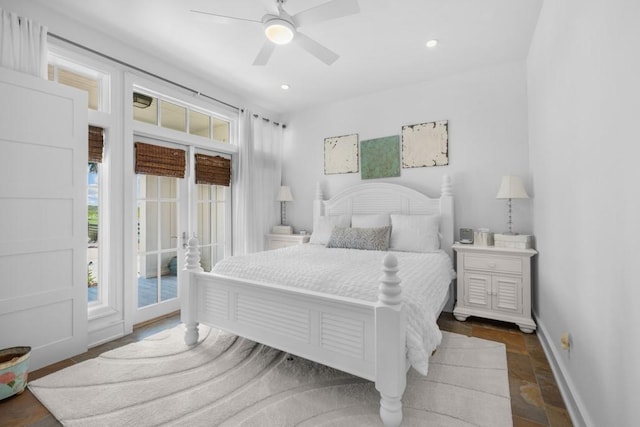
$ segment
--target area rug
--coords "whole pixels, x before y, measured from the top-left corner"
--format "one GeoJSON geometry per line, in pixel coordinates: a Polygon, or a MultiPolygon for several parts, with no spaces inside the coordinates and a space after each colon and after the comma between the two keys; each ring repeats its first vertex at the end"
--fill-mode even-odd
{"type": "MultiPolygon", "coordinates": [[[[28,388],[64,426],[254,426],[267,427],[298,426],[382,426],[378,416],[379,395],[371,382],[218,330],[201,326],[201,341],[191,349],[183,343],[184,326],[180,325],[137,342],[104,353],[98,357],[67,368],[31,382],[28,388]]],[[[403,426],[512,426],[505,346],[500,343],[443,332],[444,338],[431,360],[427,378],[410,369],[403,401],[404,415],[403,426]]]]}

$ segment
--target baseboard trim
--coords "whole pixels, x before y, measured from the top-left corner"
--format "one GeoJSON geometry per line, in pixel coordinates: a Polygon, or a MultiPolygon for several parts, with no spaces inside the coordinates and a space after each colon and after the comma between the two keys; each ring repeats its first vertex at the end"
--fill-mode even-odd
{"type": "Polygon", "coordinates": [[[111,341],[120,338],[125,335],[124,326],[124,322],[120,320],[111,324],[103,326],[94,330],[89,331],[88,336],[88,348],[92,348],[97,346],[111,341]]]}
{"type": "Polygon", "coordinates": [[[575,391],[576,389],[565,370],[563,364],[559,363],[560,358],[557,353],[556,347],[550,344],[553,340],[549,335],[545,325],[534,311],[533,315],[537,325],[537,333],[544,352],[548,360],[571,419],[574,426],[594,426],[593,422],[589,418],[584,405],[575,391]]]}

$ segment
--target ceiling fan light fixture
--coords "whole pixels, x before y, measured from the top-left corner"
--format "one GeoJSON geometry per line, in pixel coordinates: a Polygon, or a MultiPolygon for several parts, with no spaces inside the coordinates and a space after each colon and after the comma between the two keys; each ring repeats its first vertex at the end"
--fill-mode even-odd
{"type": "Polygon", "coordinates": [[[264,23],[265,29],[265,34],[268,39],[275,44],[284,45],[289,43],[294,39],[295,29],[291,23],[283,19],[279,18],[275,18],[269,20],[264,23]]]}

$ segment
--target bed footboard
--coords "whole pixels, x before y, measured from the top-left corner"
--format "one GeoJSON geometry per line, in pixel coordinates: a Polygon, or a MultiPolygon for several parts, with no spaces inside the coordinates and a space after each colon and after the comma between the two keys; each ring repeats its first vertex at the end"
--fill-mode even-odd
{"type": "Polygon", "coordinates": [[[402,419],[402,397],[405,388],[407,371],[405,320],[396,257],[390,253],[384,258],[383,276],[380,281],[378,302],[370,302],[270,284],[262,283],[201,272],[196,238],[191,238],[188,243],[185,269],[181,278],[183,301],[181,317],[186,326],[185,341],[190,346],[198,341],[198,324],[202,323],[355,375],[375,382],[376,389],[380,392],[380,417],[386,427],[398,426],[402,419]]]}

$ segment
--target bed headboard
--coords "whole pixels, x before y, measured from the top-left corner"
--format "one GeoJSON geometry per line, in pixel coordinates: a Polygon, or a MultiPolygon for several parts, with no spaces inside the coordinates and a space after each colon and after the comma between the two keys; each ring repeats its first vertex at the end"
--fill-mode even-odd
{"type": "Polygon", "coordinates": [[[440,232],[442,236],[441,246],[448,254],[452,255],[451,247],[454,239],[453,198],[451,180],[448,175],[443,175],[440,198],[432,198],[410,188],[396,184],[375,182],[357,185],[346,189],[330,199],[324,200],[320,186],[318,183],[314,203],[314,229],[319,217],[324,215],[391,214],[437,214],[441,215],[440,232]]]}

